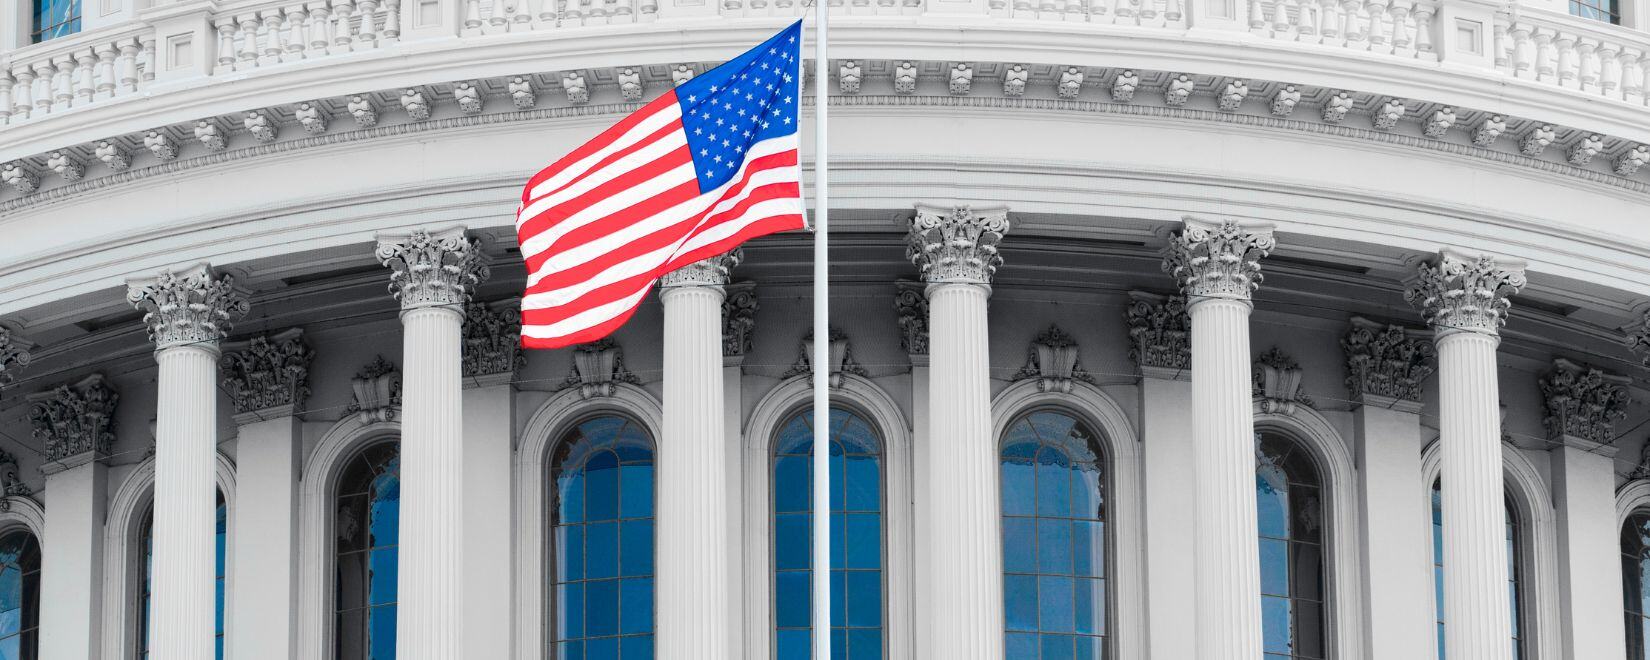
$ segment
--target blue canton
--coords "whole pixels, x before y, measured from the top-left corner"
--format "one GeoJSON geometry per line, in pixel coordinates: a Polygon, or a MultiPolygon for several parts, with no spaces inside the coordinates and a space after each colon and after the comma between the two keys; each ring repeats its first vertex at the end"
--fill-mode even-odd
{"type": "Polygon", "coordinates": [[[801,25],[798,21],[755,48],[677,87],[675,91],[682,112],[684,128],[698,177],[701,193],[721,187],[737,173],[751,146],[760,141],[797,133],[800,117],[800,73],[801,25]]]}

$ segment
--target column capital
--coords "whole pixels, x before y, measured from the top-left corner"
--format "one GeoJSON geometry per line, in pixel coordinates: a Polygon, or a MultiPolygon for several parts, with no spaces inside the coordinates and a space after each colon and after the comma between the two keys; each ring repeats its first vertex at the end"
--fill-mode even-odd
{"type": "Polygon", "coordinates": [[[213,344],[231,331],[233,320],[249,312],[249,304],[228,275],[219,276],[205,262],[180,270],[166,270],[153,277],[128,280],[127,301],[145,314],[143,320],[158,351],[186,344],[213,344]]]}
{"type": "Polygon", "coordinates": [[[1003,261],[998,250],[999,243],[1010,227],[1007,207],[998,207],[974,209],[968,206],[945,207],[917,205],[909,227],[907,256],[919,269],[922,278],[927,284],[957,283],[990,284],[996,269],[1003,261]]]}
{"type": "Polygon", "coordinates": [[[451,307],[462,313],[462,305],[468,301],[475,286],[490,276],[487,260],[480,248],[479,240],[469,238],[464,227],[455,226],[433,232],[420,228],[408,233],[381,233],[376,236],[377,244],[375,255],[383,265],[391,269],[389,289],[405,310],[429,307],[451,307]]]}
{"type": "Polygon", "coordinates": [[[1384,407],[1414,408],[1419,406],[1425,380],[1436,370],[1436,353],[1430,341],[1399,325],[1383,325],[1361,317],[1353,317],[1341,343],[1347,364],[1346,384],[1352,401],[1365,405],[1380,405],[1384,407]]]}
{"type": "MultiPolygon", "coordinates": [[[[1643,356],[1643,362],[1645,366],[1650,367],[1650,311],[1646,311],[1642,320],[1628,332],[1625,343],[1633,351],[1643,356]]],[[[4,380],[0,380],[1,385],[4,380]]]]}
{"type": "Polygon", "coordinates": [[[688,264],[661,276],[660,281],[660,288],[697,287],[723,287],[729,282],[731,270],[743,261],[743,252],[740,247],[729,252],[688,264]]]}
{"type": "Polygon", "coordinates": [[[1189,298],[1188,306],[1194,305],[1202,299],[1219,298],[1247,301],[1263,279],[1259,263],[1275,246],[1272,224],[1266,223],[1242,223],[1230,220],[1215,222],[1187,217],[1183,219],[1183,227],[1172,235],[1164,254],[1163,270],[1175,277],[1182,292],[1189,298]]]}
{"type": "Polygon", "coordinates": [[[1437,339],[1459,332],[1469,332],[1498,336],[1498,328],[1505,323],[1507,311],[1511,305],[1509,298],[1525,286],[1525,263],[1520,260],[1493,257],[1489,255],[1471,255],[1449,248],[1442,249],[1435,263],[1422,263],[1417,268],[1417,275],[1405,292],[1405,299],[1420,310],[1424,319],[1433,329],[1437,339]]]}
{"type": "Polygon", "coordinates": [[[106,385],[102,374],[93,374],[76,383],[64,385],[28,396],[31,405],[30,416],[34,437],[45,442],[48,461],[59,461],[85,453],[108,454],[114,441],[113,418],[119,398],[118,393],[106,385]]]}
{"type": "Polygon", "coordinates": [[[302,340],[302,329],[291,328],[275,335],[263,335],[225,347],[226,353],[220,358],[219,366],[224,375],[222,385],[233,405],[236,422],[243,424],[268,418],[293,415],[302,406],[310,391],[307,385],[308,367],[314,353],[302,340]]]}
{"type": "Polygon", "coordinates": [[[29,365],[31,357],[28,349],[32,347],[32,343],[19,337],[14,337],[8,329],[0,326],[0,389],[14,382],[18,370],[29,365]]]}
{"type": "Polygon", "coordinates": [[[1626,416],[1631,400],[1628,390],[1631,380],[1622,376],[1606,373],[1599,369],[1560,358],[1553,361],[1553,368],[1539,382],[1546,411],[1543,422],[1550,440],[1560,441],[1570,437],[1591,445],[1608,446],[1615,441],[1614,424],[1626,416]]]}

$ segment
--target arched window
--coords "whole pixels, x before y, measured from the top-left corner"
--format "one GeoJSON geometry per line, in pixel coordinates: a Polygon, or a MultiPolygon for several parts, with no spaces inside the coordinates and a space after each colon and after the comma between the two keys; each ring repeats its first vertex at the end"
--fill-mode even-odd
{"type": "Polygon", "coordinates": [[[654,452],[651,437],[637,424],[620,416],[599,416],[576,425],[558,442],[549,474],[555,486],[552,505],[552,637],[556,658],[565,660],[604,659],[642,660],[654,658],[654,452]]]}
{"type": "MultiPolygon", "coordinates": [[[[224,653],[224,633],[226,557],[227,518],[225,501],[222,492],[218,492],[216,500],[215,549],[215,657],[222,660],[224,653]]],[[[151,501],[150,509],[145,513],[140,534],[140,544],[143,554],[144,574],[141,584],[141,616],[139,620],[138,643],[139,659],[146,660],[150,659],[149,638],[152,593],[153,561],[153,505],[151,501]]],[[[7,658],[4,654],[0,652],[0,658],[7,658]]]]}
{"type": "Polygon", "coordinates": [[[1263,620],[1264,655],[1268,659],[1320,659],[1325,657],[1324,519],[1325,513],[1318,466],[1303,445],[1279,433],[1257,433],[1256,491],[1263,620]]]}
{"type": "MultiPolygon", "coordinates": [[[[833,408],[830,413],[831,506],[832,645],[837,659],[852,660],[884,658],[884,625],[882,461],[882,440],[867,420],[845,409],[833,408]]],[[[773,466],[773,536],[775,656],[776,660],[806,660],[810,659],[812,464],[812,410],[803,410],[781,425],[773,466]]]]}
{"type": "MultiPolygon", "coordinates": [[[[1506,552],[1508,560],[1507,570],[1512,638],[1513,660],[1525,657],[1521,598],[1524,591],[1521,582],[1522,538],[1518,514],[1510,495],[1505,501],[1506,552]]],[[[1445,660],[1444,582],[1443,549],[1443,522],[1440,481],[1434,481],[1431,492],[1434,555],[1435,605],[1437,616],[1437,639],[1439,660],[1445,660]]]]}
{"type": "Polygon", "coordinates": [[[1621,543],[1627,648],[1627,660],[1650,660],[1650,620],[1650,591],[1646,588],[1650,583],[1646,578],[1650,576],[1650,511],[1639,510],[1633,513],[1624,524],[1621,531],[1621,543]]]}
{"type": "Polygon", "coordinates": [[[31,31],[31,41],[37,43],[51,39],[78,33],[81,28],[81,0],[34,0],[33,11],[33,27],[31,31]]]}
{"type": "Polygon", "coordinates": [[[1009,426],[1000,445],[1001,501],[1003,546],[1006,657],[1012,660],[1066,659],[1099,660],[1106,657],[1107,611],[1106,468],[1096,434],[1075,417],[1049,409],[1024,415],[1009,426]]]}
{"type": "Polygon", "coordinates": [[[336,551],[335,651],[337,660],[391,660],[395,659],[400,486],[399,443],[391,441],[378,443],[363,450],[345,466],[337,487],[335,534],[336,551]]]}
{"type": "Polygon", "coordinates": [[[0,658],[20,660],[34,660],[38,658],[41,550],[35,537],[29,530],[18,528],[0,535],[0,658]]]}

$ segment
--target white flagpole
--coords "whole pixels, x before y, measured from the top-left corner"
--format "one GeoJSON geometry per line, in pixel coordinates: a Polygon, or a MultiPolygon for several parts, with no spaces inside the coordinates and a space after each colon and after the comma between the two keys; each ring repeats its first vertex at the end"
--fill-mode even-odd
{"type": "Polygon", "coordinates": [[[812,550],[812,596],[813,660],[828,660],[832,659],[830,569],[830,446],[829,379],[831,366],[829,362],[828,235],[828,198],[827,83],[828,79],[827,32],[828,0],[814,0],[816,24],[815,111],[815,229],[814,268],[813,353],[811,357],[813,394],[813,455],[812,524],[814,540],[812,550]]]}

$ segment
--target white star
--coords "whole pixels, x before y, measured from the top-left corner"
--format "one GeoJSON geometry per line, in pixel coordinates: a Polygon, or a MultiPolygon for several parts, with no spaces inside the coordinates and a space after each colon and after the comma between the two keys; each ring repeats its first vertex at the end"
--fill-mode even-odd
{"type": "Polygon", "coordinates": [[[789,74],[785,74],[783,77],[785,82],[788,83],[792,82],[793,77],[789,74]]]}
{"type": "Polygon", "coordinates": [[[792,120],[789,116],[784,118],[784,123],[787,125],[791,124],[792,120]]]}
{"type": "Polygon", "coordinates": [[[743,130],[743,137],[748,138],[751,136],[751,132],[749,130],[745,130],[744,132],[743,130]]]}
{"type": "Polygon", "coordinates": [[[789,38],[787,43],[794,43],[795,41],[795,37],[793,36],[789,38]]]}
{"type": "Polygon", "coordinates": [[[734,148],[736,152],[741,153],[743,153],[743,145],[736,145],[734,148]]]}
{"type": "Polygon", "coordinates": [[[722,155],[718,155],[714,157],[714,161],[718,163],[724,162],[723,161],[722,155]]]}
{"type": "Polygon", "coordinates": [[[711,85],[709,89],[709,91],[713,94],[718,91],[719,87],[715,85],[711,85]]]}
{"type": "Polygon", "coordinates": [[[702,128],[695,128],[695,135],[701,135],[704,133],[703,132],[702,128]]]}
{"type": "Polygon", "coordinates": [[[695,95],[690,95],[689,100],[690,104],[696,104],[697,102],[697,96],[695,95]]]}
{"type": "Polygon", "coordinates": [[[746,111],[742,106],[738,111],[738,115],[742,117],[746,116],[746,111]]]}
{"type": "Polygon", "coordinates": [[[724,120],[720,117],[716,118],[716,123],[719,127],[720,126],[724,125],[724,120]]]}
{"type": "Polygon", "coordinates": [[[776,117],[780,116],[780,110],[776,108],[775,108],[771,110],[771,114],[776,117]]]}
{"type": "Polygon", "coordinates": [[[702,118],[707,119],[707,121],[710,117],[710,115],[708,111],[701,113],[702,118]]]}
{"type": "Polygon", "coordinates": [[[723,147],[726,148],[730,146],[730,141],[725,139],[721,141],[723,147]]]}
{"type": "Polygon", "coordinates": [[[733,109],[730,102],[724,102],[724,109],[729,110],[733,109]]]}
{"type": "Polygon", "coordinates": [[[708,149],[706,149],[702,148],[700,152],[702,157],[708,155],[708,149]]]}
{"type": "Polygon", "coordinates": [[[789,104],[793,102],[793,97],[788,95],[785,98],[784,103],[789,104]]]}
{"type": "Polygon", "coordinates": [[[760,123],[762,124],[763,129],[769,128],[770,124],[768,122],[764,121],[760,123]]]}
{"type": "Polygon", "coordinates": [[[772,47],[771,46],[768,52],[771,54],[773,54],[777,53],[777,49],[772,47]]]}

